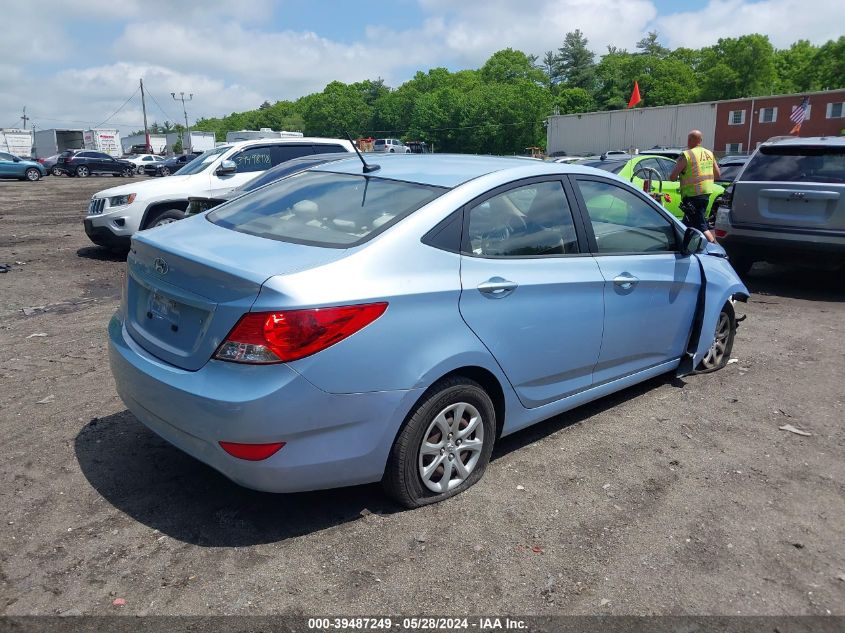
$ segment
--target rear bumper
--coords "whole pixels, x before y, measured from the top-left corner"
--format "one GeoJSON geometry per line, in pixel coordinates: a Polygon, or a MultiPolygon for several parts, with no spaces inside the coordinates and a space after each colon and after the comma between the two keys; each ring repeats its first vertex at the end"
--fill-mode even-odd
{"type": "Polygon", "coordinates": [[[718,240],[728,252],[767,261],[789,260],[808,255],[825,259],[836,258],[845,258],[845,233],[836,231],[771,227],[756,225],[733,225],[722,212],[715,226],[718,240]],[[719,231],[725,231],[727,235],[719,236],[719,231]]]}
{"type": "Polygon", "coordinates": [[[119,395],[130,411],[144,424],[167,441],[245,487],[272,492],[292,492],[361,484],[380,480],[396,433],[409,408],[420,394],[419,390],[375,392],[354,394],[331,394],[320,390],[286,365],[248,366],[211,360],[197,372],[183,370],[156,359],[135,343],[116,314],[109,323],[109,357],[119,395]],[[218,441],[249,443],[287,442],[281,450],[263,461],[246,461],[232,457],[219,446],[218,441]]]}

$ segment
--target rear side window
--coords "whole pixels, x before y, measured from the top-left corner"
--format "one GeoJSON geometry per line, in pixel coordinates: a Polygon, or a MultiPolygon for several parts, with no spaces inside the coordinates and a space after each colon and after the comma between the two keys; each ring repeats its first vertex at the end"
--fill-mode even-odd
{"type": "Polygon", "coordinates": [[[365,242],[444,193],[444,188],[363,176],[325,172],[302,172],[238,198],[207,215],[208,220],[223,227],[264,238],[329,247],[349,247],[365,242]]]}
{"type": "Polygon", "coordinates": [[[272,165],[275,166],[293,159],[313,154],[311,145],[303,145],[281,144],[265,149],[270,149],[272,158],[272,165]]]}
{"type": "Polygon", "coordinates": [[[845,147],[805,146],[773,146],[769,147],[761,147],[759,152],[751,158],[739,181],[795,182],[845,183],[845,147]]]}
{"type": "Polygon", "coordinates": [[[317,144],[313,146],[313,150],[315,154],[330,153],[347,152],[348,150],[344,147],[334,144],[326,145],[317,144]]]}

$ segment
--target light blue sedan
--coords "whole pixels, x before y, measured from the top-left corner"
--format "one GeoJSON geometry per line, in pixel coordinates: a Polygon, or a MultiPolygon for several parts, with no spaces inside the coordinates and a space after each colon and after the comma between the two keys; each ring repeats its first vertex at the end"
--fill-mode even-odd
{"type": "Polygon", "coordinates": [[[45,168],[40,164],[34,161],[26,160],[5,152],[0,152],[0,178],[11,178],[33,182],[40,180],[47,173],[45,168]]]}
{"type": "Polygon", "coordinates": [[[390,495],[409,508],[438,501],[467,489],[482,477],[496,439],[659,374],[715,370],[727,364],[736,331],[735,301],[749,296],[719,246],[711,246],[643,193],[610,173],[585,167],[493,157],[433,155],[368,156],[379,168],[353,158],[309,169],[186,220],[134,235],[122,305],[109,324],[111,366],[120,396],[134,415],[163,438],[248,488],[279,492],[311,490],[381,481],[390,495]]]}

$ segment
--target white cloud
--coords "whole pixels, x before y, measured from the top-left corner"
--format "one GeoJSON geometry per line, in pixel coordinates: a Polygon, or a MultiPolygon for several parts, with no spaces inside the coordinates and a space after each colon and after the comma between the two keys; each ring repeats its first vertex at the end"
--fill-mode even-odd
{"type": "Polygon", "coordinates": [[[799,39],[807,39],[816,44],[821,44],[830,39],[836,39],[842,35],[845,22],[845,4],[837,0],[765,0],[752,2],[745,0],[710,0],[704,8],[699,11],[679,13],[661,17],[656,22],[656,26],[668,45],[673,48],[680,46],[695,48],[715,44],[719,38],[737,37],[745,34],[758,33],[768,35],[775,48],[786,48],[799,39]]]}
{"type": "MultiPolygon", "coordinates": [[[[393,87],[408,79],[415,70],[436,67],[477,68],[495,51],[509,47],[540,56],[561,46],[566,33],[577,28],[585,33],[591,49],[599,55],[610,45],[631,50],[646,31],[657,28],[665,45],[697,47],[712,44],[719,38],[754,32],[766,33],[779,48],[803,37],[817,43],[840,36],[845,19],[845,4],[838,0],[710,0],[703,10],[659,16],[653,0],[418,0],[424,17],[416,28],[397,30],[379,22],[375,12],[358,39],[348,43],[332,39],[315,23],[312,30],[270,30],[278,3],[268,0],[209,0],[191,3],[168,0],[90,0],[76,3],[60,2],[43,11],[34,11],[25,3],[7,3],[3,10],[4,36],[0,40],[0,125],[14,121],[25,103],[39,126],[96,124],[108,116],[134,91],[140,76],[171,118],[180,119],[180,107],[170,99],[169,92],[192,92],[195,96],[189,107],[190,120],[253,108],[265,100],[292,99],[319,90],[332,80],[352,82],[381,76],[393,87]]],[[[136,98],[108,123],[140,128],[140,107],[136,98]]],[[[151,118],[162,120],[165,116],[154,103],[147,105],[151,118]]]]}

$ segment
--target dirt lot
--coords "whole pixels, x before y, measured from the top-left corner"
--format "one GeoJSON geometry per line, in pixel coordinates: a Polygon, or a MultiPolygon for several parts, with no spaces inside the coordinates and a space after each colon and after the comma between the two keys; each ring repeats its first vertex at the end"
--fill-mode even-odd
{"type": "Polygon", "coordinates": [[[81,225],[89,195],[123,180],[105,177],[88,179],[48,178],[39,183],[0,182],[0,261],[13,267],[0,277],[0,431],[4,438],[0,466],[0,603],[4,614],[197,614],[248,613],[365,614],[632,614],[845,614],[845,443],[843,402],[845,289],[841,275],[758,266],[748,279],[753,294],[733,352],[738,362],[717,373],[683,379],[660,378],[501,441],[483,481],[465,494],[437,506],[403,512],[385,500],[378,486],[286,496],[262,494],[242,489],[160,440],[137,421],[117,398],[107,362],[106,325],[118,302],[124,262],[89,244],[81,225]],[[778,429],[785,423],[808,431],[809,438],[778,429]]]}

